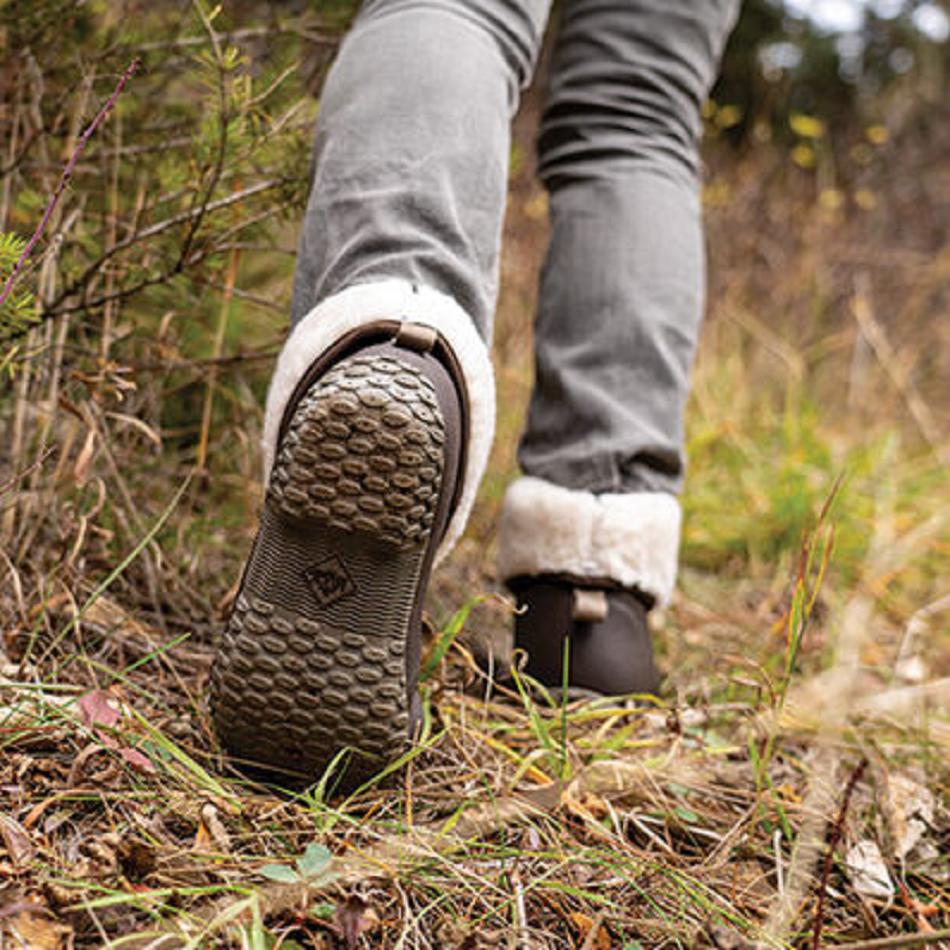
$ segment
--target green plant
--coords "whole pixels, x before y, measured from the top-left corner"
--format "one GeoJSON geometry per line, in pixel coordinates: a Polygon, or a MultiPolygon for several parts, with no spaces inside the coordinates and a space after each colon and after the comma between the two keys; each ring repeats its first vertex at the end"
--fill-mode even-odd
{"type": "Polygon", "coordinates": [[[304,884],[314,882],[327,876],[332,858],[331,851],[316,842],[311,842],[300,856],[291,864],[271,863],[260,868],[259,874],[270,881],[287,884],[304,884]]]}

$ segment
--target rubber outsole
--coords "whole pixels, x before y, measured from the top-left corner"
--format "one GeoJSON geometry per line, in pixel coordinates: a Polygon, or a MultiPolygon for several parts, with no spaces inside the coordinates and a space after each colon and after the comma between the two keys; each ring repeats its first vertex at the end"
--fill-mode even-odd
{"type": "Polygon", "coordinates": [[[279,449],[266,496],[261,523],[235,605],[224,631],[211,677],[212,719],[224,747],[246,764],[311,781],[319,777],[342,750],[352,751],[337,777],[347,788],[366,780],[405,751],[409,737],[407,647],[426,551],[437,513],[444,468],[445,423],[433,385],[417,365],[377,352],[344,358],[311,386],[295,407],[279,449]]]}

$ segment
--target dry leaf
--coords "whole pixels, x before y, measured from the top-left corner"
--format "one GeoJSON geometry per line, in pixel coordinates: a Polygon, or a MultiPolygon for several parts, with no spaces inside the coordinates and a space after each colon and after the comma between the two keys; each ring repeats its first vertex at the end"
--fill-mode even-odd
{"type": "Polygon", "coordinates": [[[137,748],[129,747],[122,747],[118,750],[122,759],[127,763],[143,772],[152,773],[156,772],[156,767],[148,757],[137,748]]]}
{"type": "Polygon", "coordinates": [[[81,697],[78,701],[81,719],[87,726],[98,725],[110,727],[115,725],[119,721],[120,713],[118,703],[106,690],[94,690],[81,697]]]}
{"type": "Polygon", "coordinates": [[[95,454],[95,430],[89,429],[83,445],[78,455],[73,468],[73,477],[78,487],[82,487],[88,479],[89,469],[95,454]]]}
{"type": "Polygon", "coordinates": [[[334,913],[334,921],[341,932],[348,948],[352,948],[356,946],[361,934],[370,930],[378,924],[378,918],[375,912],[364,899],[356,895],[351,895],[338,905],[334,913]]]}
{"type": "Polygon", "coordinates": [[[571,912],[570,917],[578,932],[580,941],[594,950],[610,950],[611,946],[609,934],[601,922],[579,912],[571,912]],[[596,926],[596,931],[591,937],[591,932],[596,926]]]}
{"type": "Polygon", "coordinates": [[[201,808],[199,825],[195,844],[196,848],[211,842],[223,853],[230,853],[230,842],[228,833],[218,815],[218,810],[214,804],[207,803],[201,808]]]}
{"type": "Polygon", "coordinates": [[[34,849],[28,832],[18,821],[10,816],[0,814],[0,834],[7,852],[13,864],[17,866],[23,866],[31,860],[34,854],[34,849]]]}
{"type": "Polygon", "coordinates": [[[845,864],[849,877],[856,892],[864,897],[886,899],[893,897],[895,890],[879,848],[873,840],[865,839],[858,842],[848,850],[845,860],[845,864]]]}
{"type": "Polygon", "coordinates": [[[882,810],[887,818],[892,839],[895,857],[903,861],[911,850],[918,844],[934,821],[934,797],[929,789],[905,775],[897,773],[890,773],[886,775],[885,792],[885,799],[882,803],[882,810]]]}
{"type": "Polygon", "coordinates": [[[14,946],[24,946],[34,950],[58,950],[66,944],[66,938],[70,933],[70,929],[43,915],[25,911],[10,919],[7,925],[14,938],[14,946]]]}
{"type": "Polygon", "coordinates": [[[128,837],[122,839],[116,849],[116,856],[123,873],[128,880],[134,883],[139,882],[155,870],[157,860],[154,847],[145,841],[136,838],[128,837]]]}

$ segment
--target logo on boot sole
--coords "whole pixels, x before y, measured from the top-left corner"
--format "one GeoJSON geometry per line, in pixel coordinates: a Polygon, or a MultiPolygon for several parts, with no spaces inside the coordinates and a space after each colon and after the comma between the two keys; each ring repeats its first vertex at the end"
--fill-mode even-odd
{"type": "Polygon", "coordinates": [[[357,590],[356,586],[340,559],[334,555],[325,560],[306,569],[303,574],[314,594],[320,607],[326,607],[357,590]]]}

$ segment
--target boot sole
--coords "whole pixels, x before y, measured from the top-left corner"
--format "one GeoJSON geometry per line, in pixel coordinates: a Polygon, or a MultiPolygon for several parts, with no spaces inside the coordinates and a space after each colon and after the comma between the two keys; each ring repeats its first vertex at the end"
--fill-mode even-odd
{"type": "Polygon", "coordinates": [[[259,531],[213,669],[211,699],[213,720],[223,745],[245,763],[311,781],[321,775],[342,750],[350,750],[346,765],[334,773],[347,788],[367,780],[406,749],[409,735],[407,648],[443,481],[445,425],[434,388],[421,369],[389,356],[376,353],[345,358],[311,386],[294,409],[274,464],[259,531]]]}

